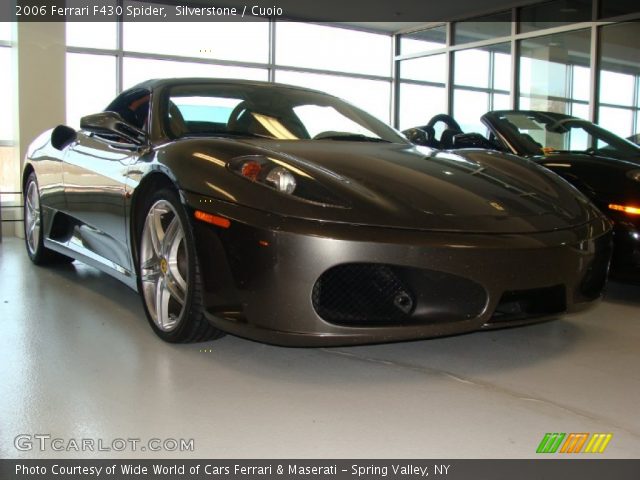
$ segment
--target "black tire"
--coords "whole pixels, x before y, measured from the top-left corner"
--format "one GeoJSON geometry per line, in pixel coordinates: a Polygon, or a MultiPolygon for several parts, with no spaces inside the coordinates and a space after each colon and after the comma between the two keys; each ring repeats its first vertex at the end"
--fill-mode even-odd
{"type": "Polygon", "coordinates": [[[42,265],[58,263],[71,263],[75,259],[49,249],[44,246],[44,240],[43,230],[41,222],[42,215],[42,211],[37,180],[35,172],[31,172],[25,184],[23,195],[23,220],[25,241],[25,245],[27,253],[32,262],[37,265],[42,265]],[[32,237],[31,232],[32,225],[30,221],[34,214],[33,200],[37,200],[37,206],[35,209],[37,212],[37,234],[34,230],[32,237]],[[29,197],[33,194],[36,197],[29,197]]]}
{"type": "MultiPolygon", "coordinates": [[[[168,188],[162,188],[145,201],[140,210],[142,214],[136,233],[138,257],[136,266],[138,289],[148,321],[156,334],[165,341],[172,343],[182,343],[201,342],[223,337],[224,333],[210,324],[205,318],[202,291],[202,285],[193,232],[187,213],[176,192],[168,188]],[[186,281],[186,289],[180,309],[180,313],[171,317],[171,321],[176,323],[169,330],[160,327],[161,321],[156,320],[157,309],[149,306],[155,302],[147,299],[147,295],[155,288],[158,296],[157,284],[151,284],[156,280],[151,280],[143,284],[143,272],[148,279],[146,273],[155,271],[155,260],[145,259],[145,254],[151,251],[144,247],[145,235],[149,235],[146,225],[149,220],[149,215],[157,215],[156,207],[160,204],[166,207],[166,201],[174,210],[166,212],[173,218],[177,217],[182,228],[183,238],[177,251],[186,269],[182,269],[182,279],[186,281]],[[150,290],[145,292],[145,286],[150,290]]],[[[162,258],[158,258],[157,276],[161,279],[163,275],[168,283],[171,268],[178,269],[177,262],[174,267],[169,267],[166,259],[162,268],[162,258]]],[[[177,302],[173,301],[175,307],[177,302]]]]}

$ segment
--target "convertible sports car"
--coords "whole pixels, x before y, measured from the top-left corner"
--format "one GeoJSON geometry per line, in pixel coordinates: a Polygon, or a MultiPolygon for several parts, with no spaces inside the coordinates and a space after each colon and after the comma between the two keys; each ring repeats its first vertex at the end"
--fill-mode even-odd
{"type": "Polygon", "coordinates": [[[546,169],[511,155],[482,150],[445,152],[413,145],[389,126],[335,97],[302,88],[255,82],[201,79],[150,80],[122,93],[103,112],[82,118],[79,132],[63,125],[44,133],[30,146],[24,171],[26,248],[34,263],[79,259],[107,272],[140,292],[149,322],[159,336],[170,343],[213,339],[224,332],[284,345],[338,345],[415,339],[525,323],[580,309],[600,297],[610,258],[610,224],[584,196],[546,169]]]}
{"type": "Polygon", "coordinates": [[[596,204],[614,223],[614,250],[611,268],[611,276],[621,280],[640,282],[640,147],[588,121],[562,114],[537,111],[493,111],[484,115],[481,120],[489,132],[488,137],[475,133],[463,133],[456,121],[446,114],[434,116],[427,125],[406,132],[416,143],[442,149],[461,148],[488,148],[525,157],[550,169],[572,184],[596,204]],[[445,124],[438,139],[435,132],[440,123],[445,124]]]}

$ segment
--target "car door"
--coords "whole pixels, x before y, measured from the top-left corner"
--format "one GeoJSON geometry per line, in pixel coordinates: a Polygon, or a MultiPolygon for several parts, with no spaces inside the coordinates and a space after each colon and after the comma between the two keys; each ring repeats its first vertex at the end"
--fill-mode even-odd
{"type": "Polygon", "coordinates": [[[68,213],[74,223],[72,239],[75,243],[74,248],[83,250],[81,252],[124,273],[130,273],[132,269],[128,246],[125,224],[125,186],[127,170],[131,164],[136,162],[140,152],[137,146],[120,142],[113,138],[83,131],[79,131],[75,142],[67,149],[63,170],[64,189],[68,213]]]}

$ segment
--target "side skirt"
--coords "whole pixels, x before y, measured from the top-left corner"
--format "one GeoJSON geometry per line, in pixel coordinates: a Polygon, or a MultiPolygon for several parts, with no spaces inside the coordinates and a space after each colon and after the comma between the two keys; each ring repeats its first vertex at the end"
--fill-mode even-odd
{"type": "Polygon", "coordinates": [[[50,249],[71,257],[96,268],[122,282],[137,292],[137,284],[135,275],[134,273],[95,253],[81,245],[80,241],[77,237],[73,237],[64,243],[47,238],[44,239],[44,245],[50,249]]]}

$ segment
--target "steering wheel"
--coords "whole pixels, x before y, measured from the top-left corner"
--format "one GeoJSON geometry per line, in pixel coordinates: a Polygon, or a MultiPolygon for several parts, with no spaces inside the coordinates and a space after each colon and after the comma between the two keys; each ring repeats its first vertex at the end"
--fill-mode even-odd
{"type": "Polygon", "coordinates": [[[429,122],[424,126],[428,128],[433,129],[435,125],[439,122],[445,123],[446,127],[449,129],[455,130],[462,131],[461,127],[453,117],[447,114],[438,114],[432,117],[429,122]]]}

